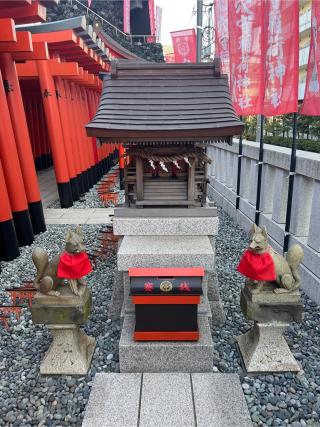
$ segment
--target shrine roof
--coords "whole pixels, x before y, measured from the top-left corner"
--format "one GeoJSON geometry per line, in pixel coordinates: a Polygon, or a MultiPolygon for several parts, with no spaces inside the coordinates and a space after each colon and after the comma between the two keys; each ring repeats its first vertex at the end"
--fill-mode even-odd
{"type": "Polygon", "coordinates": [[[233,135],[239,135],[242,131],[243,125],[233,109],[227,76],[220,74],[219,61],[215,59],[214,63],[182,64],[157,63],[124,61],[111,62],[111,72],[103,74],[103,90],[98,109],[94,118],[86,127],[88,135],[102,138],[107,142],[144,142],[149,144],[156,141],[185,142],[195,141],[209,143],[213,141],[223,141],[230,142],[233,135]]]}

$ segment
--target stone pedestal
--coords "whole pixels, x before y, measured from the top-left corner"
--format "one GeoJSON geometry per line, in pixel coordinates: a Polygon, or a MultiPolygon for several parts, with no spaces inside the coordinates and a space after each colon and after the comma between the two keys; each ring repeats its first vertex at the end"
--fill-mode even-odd
{"type": "Polygon", "coordinates": [[[245,286],[241,293],[241,307],[243,312],[247,319],[254,320],[254,327],[247,333],[237,337],[239,348],[246,368],[248,372],[282,372],[291,371],[296,372],[301,369],[295,360],[283,336],[283,332],[288,325],[293,321],[301,320],[303,316],[299,291],[288,293],[277,294],[273,292],[276,286],[270,283],[263,288],[260,292],[256,293],[250,285],[245,286]]]}
{"type": "Polygon", "coordinates": [[[137,342],[133,340],[135,321],[135,315],[126,315],[124,319],[122,331],[119,346],[120,372],[187,372],[211,372],[213,368],[213,344],[208,319],[200,315],[198,321],[200,338],[197,342],[191,341],[176,341],[137,342]]]}
{"type": "Polygon", "coordinates": [[[237,338],[238,343],[247,372],[283,372],[290,371],[297,372],[301,369],[295,360],[282,334],[285,328],[290,325],[280,322],[275,322],[263,323],[255,322],[254,327],[248,332],[238,337],[237,338]]]}
{"type": "Polygon", "coordinates": [[[95,339],[87,336],[80,328],[80,325],[85,324],[90,313],[91,305],[91,293],[87,287],[84,287],[82,296],[77,296],[73,294],[68,286],[62,286],[59,288],[60,296],[50,296],[37,292],[34,298],[32,308],[31,306],[32,319],[34,324],[46,324],[53,335],[53,341],[46,354],[40,366],[40,373],[46,375],[86,375],[90,366],[95,347],[95,339]]]}
{"type": "Polygon", "coordinates": [[[48,329],[52,332],[53,337],[53,341],[46,354],[40,366],[40,373],[46,375],[86,375],[90,367],[91,361],[95,347],[95,339],[86,335],[79,327],[78,325],[72,324],[68,325],[48,325],[48,329]]]}

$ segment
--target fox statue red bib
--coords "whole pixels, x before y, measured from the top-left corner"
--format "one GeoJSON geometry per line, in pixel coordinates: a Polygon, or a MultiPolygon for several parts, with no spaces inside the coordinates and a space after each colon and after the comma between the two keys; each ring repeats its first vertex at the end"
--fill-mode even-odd
{"type": "Polygon", "coordinates": [[[57,274],[59,278],[70,279],[78,279],[86,275],[92,271],[92,267],[86,252],[76,253],[78,254],[72,254],[65,252],[60,255],[58,267],[58,272],[57,274]]]}
{"type": "Polygon", "coordinates": [[[262,281],[272,281],[276,280],[276,275],[274,263],[272,257],[269,252],[267,252],[260,254],[256,253],[249,249],[247,249],[244,253],[241,259],[237,268],[238,272],[247,277],[253,280],[262,281]]]}

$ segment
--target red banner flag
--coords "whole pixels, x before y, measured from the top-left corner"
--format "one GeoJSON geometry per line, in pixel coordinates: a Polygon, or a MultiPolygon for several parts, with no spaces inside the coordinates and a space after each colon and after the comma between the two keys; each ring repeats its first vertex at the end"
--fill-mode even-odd
{"type": "Polygon", "coordinates": [[[130,0],[123,0],[123,31],[126,33],[130,34],[130,0]]]}
{"type": "Polygon", "coordinates": [[[266,2],[266,16],[267,22],[265,42],[265,79],[266,83],[265,90],[263,114],[269,116],[280,115],[297,111],[298,103],[298,80],[299,58],[299,2],[296,0],[272,0],[266,2]]]}
{"type": "Polygon", "coordinates": [[[196,34],[194,29],[190,29],[186,30],[182,30],[174,32],[171,32],[171,34],[176,63],[192,63],[196,62],[196,34]]]}
{"type": "Polygon", "coordinates": [[[150,19],[150,35],[155,35],[155,11],[154,0],[148,0],[149,15],[150,19]]]}
{"type": "Polygon", "coordinates": [[[229,40],[228,17],[228,1],[224,0],[216,0],[214,4],[215,28],[215,56],[220,58],[221,62],[221,68],[222,72],[228,74],[229,72],[229,40]]]}
{"type": "Polygon", "coordinates": [[[263,12],[264,4],[264,0],[257,0],[253,2],[250,0],[231,0],[228,2],[229,41],[230,81],[231,91],[233,104],[236,111],[239,115],[246,115],[261,114],[263,105],[264,85],[264,72],[262,31],[264,15],[263,12]]]}
{"type": "Polygon", "coordinates": [[[319,29],[320,25],[320,2],[313,0],[312,4],[311,19],[311,36],[310,47],[307,71],[306,85],[303,104],[300,113],[306,115],[320,115],[320,33],[319,29]]]}

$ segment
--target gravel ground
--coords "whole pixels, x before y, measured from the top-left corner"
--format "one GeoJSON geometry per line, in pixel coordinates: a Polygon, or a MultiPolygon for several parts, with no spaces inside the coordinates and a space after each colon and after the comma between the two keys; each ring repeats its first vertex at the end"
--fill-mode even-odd
{"type": "MultiPolygon", "coordinates": [[[[106,262],[102,262],[98,260],[96,269],[86,277],[93,294],[93,308],[88,322],[84,329],[88,335],[96,337],[97,345],[93,358],[91,368],[86,377],[40,377],[39,372],[39,366],[42,359],[51,342],[50,334],[45,326],[33,326],[31,316],[28,308],[24,309],[20,321],[11,320],[11,328],[9,332],[0,326],[0,426],[80,426],[84,411],[89,395],[92,380],[96,372],[119,371],[118,354],[118,343],[120,336],[120,324],[107,318],[107,307],[110,302],[115,262],[115,256],[106,262]]],[[[31,259],[32,247],[36,245],[46,248],[51,257],[63,248],[64,235],[69,226],[48,226],[48,231],[38,236],[32,246],[23,248],[19,258],[9,263],[1,263],[2,271],[0,275],[0,294],[2,304],[7,304],[11,302],[3,289],[9,286],[18,286],[22,281],[33,279],[35,271],[31,259]]],[[[83,225],[86,247],[89,251],[97,245],[98,233],[100,226],[92,225],[83,225]]]]}
{"type": "MultiPolygon", "coordinates": [[[[101,182],[108,176],[108,174],[118,170],[118,166],[114,166],[104,177],[87,192],[81,200],[75,202],[71,208],[74,209],[97,208],[101,208],[106,207],[101,201],[97,191],[101,182]]],[[[115,183],[117,184],[112,188],[112,191],[119,192],[118,200],[118,204],[122,204],[124,201],[124,191],[119,189],[119,183],[115,183]]],[[[61,208],[59,200],[56,200],[48,205],[47,208],[54,209],[59,209],[61,208]]],[[[111,204],[107,207],[114,207],[114,204],[111,204]]]]}
{"type": "MultiPolygon", "coordinates": [[[[120,324],[107,318],[107,309],[111,296],[115,259],[110,259],[106,262],[98,262],[97,267],[88,277],[88,283],[93,293],[93,310],[85,329],[88,334],[96,338],[97,346],[90,371],[86,377],[39,377],[39,364],[50,343],[51,339],[46,327],[32,325],[28,308],[24,310],[20,322],[12,321],[10,333],[0,328],[0,426],[80,426],[93,378],[96,372],[118,371],[118,343],[120,335],[120,324]]],[[[302,374],[296,375],[290,373],[274,375],[244,376],[235,342],[236,336],[247,331],[251,326],[244,318],[239,307],[240,289],[244,279],[234,270],[247,242],[247,237],[230,219],[226,214],[220,211],[220,227],[217,239],[217,271],[227,319],[225,325],[212,331],[215,349],[215,371],[239,374],[254,426],[320,426],[320,356],[319,337],[320,321],[319,308],[304,295],[305,317],[303,322],[291,325],[286,334],[287,340],[297,360],[301,363],[303,370],[302,374]]],[[[0,277],[0,290],[8,286],[15,286],[34,276],[34,270],[30,259],[32,247],[22,248],[21,257],[9,263],[2,263],[3,270],[0,277]]],[[[40,245],[47,249],[51,256],[62,248],[64,235],[68,226],[49,226],[47,232],[37,237],[33,246],[40,245]]],[[[99,227],[86,225],[82,227],[86,238],[86,245],[88,250],[92,249],[96,244],[99,227]]],[[[4,292],[0,291],[2,302],[9,302],[4,292]]]]}

